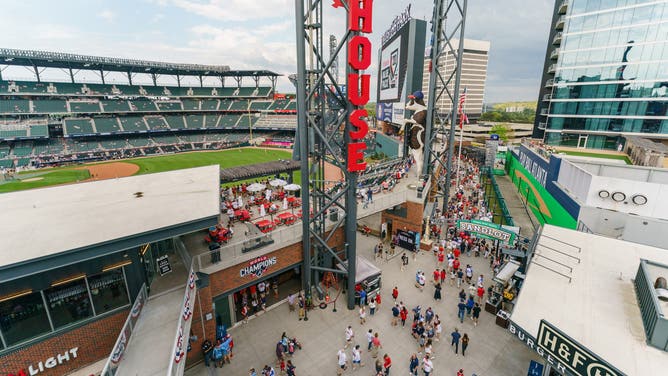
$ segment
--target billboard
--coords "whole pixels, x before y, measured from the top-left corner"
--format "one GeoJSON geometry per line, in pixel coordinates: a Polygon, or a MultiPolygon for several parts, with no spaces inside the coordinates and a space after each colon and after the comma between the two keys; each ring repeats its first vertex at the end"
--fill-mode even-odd
{"type": "Polygon", "coordinates": [[[426,21],[410,19],[410,5],[401,15],[397,17],[387,31],[383,35],[383,43],[379,52],[377,92],[377,119],[390,123],[403,125],[405,116],[405,104],[407,100],[407,96],[415,91],[422,89],[422,82],[426,33],[426,21]]]}

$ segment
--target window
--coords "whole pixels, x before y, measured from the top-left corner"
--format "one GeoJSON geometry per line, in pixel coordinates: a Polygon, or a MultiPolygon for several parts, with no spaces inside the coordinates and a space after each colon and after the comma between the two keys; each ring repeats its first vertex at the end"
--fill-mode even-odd
{"type": "Polygon", "coordinates": [[[48,318],[40,291],[1,302],[0,303],[0,329],[7,345],[9,346],[51,331],[51,327],[48,318]]]}
{"type": "Polygon", "coordinates": [[[74,323],[92,316],[93,313],[85,279],[83,278],[72,282],[45,290],[45,294],[49,310],[55,328],[59,328],[74,323]]]}
{"type": "Polygon", "coordinates": [[[125,279],[122,268],[118,268],[110,271],[89,277],[88,280],[95,311],[98,315],[129,304],[125,279]]]}

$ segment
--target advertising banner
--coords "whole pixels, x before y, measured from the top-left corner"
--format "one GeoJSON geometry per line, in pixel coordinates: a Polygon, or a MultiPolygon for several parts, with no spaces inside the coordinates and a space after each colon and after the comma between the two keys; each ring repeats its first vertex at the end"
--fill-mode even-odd
{"type": "Polygon", "coordinates": [[[401,44],[402,39],[400,34],[397,38],[384,48],[381,53],[380,80],[380,101],[385,100],[394,101],[400,99],[399,94],[402,92],[399,84],[400,80],[399,70],[400,72],[401,44]]]}
{"type": "Polygon", "coordinates": [[[475,234],[480,237],[496,240],[510,244],[514,241],[516,234],[501,227],[501,225],[489,222],[477,220],[457,220],[457,228],[463,231],[467,231],[475,234]]]}

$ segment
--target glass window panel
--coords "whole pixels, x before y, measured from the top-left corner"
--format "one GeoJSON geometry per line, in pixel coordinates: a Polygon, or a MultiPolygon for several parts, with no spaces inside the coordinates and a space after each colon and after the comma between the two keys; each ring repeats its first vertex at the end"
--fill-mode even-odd
{"type": "Polygon", "coordinates": [[[122,306],[129,304],[126,286],[122,268],[118,268],[110,271],[93,276],[88,278],[92,298],[96,314],[101,314],[122,306]]]}
{"type": "Polygon", "coordinates": [[[67,284],[50,288],[45,291],[48,307],[50,312],[54,327],[59,328],[82,320],[91,317],[93,313],[84,278],[67,284]]]}
{"type": "Polygon", "coordinates": [[[601,8],[601,0],[588,0],[587,3],[585,10],[585,12],[590,12],[598,10],[601,8]]]}
{"type": "Polygon", "coordinates": [[[19,297],[6,301],[0,303],[0,329],[8,346],[18,343],[51,331],[51,329],[43,302],[42,296],[38,291],[25,296],[19,297]]]}
{"type": "Polygon", "coordinates": [[[584,17],[574,17],[569,20],[569,24],[568,29],[569,32],[574,32],[581,31],[583,25],[584,19],[584,17]]]}
{"type": "Polygon", "coordinates": [[[609,12],[607,13],[603,13],[599,14],[597,21],[596,28],[598,29],[605,28],[610,26],[612,21],[613,15],[613,14],[609,12]]]}

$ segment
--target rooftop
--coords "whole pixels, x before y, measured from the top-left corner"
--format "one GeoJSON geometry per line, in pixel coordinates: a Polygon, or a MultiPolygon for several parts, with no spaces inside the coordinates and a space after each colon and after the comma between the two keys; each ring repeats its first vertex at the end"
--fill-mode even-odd
{"type": "Polygon", "coordinates": [[[0,218],[0,268],[14,264],[55,255],[146,233],[172,228],[179,225],[192,223],[205,218],[217,217],[219,213],[219,166],[210,166],[144,175],[8,193],[0,195],[0,207],[2,211],[0,218]]]}
{"type": "Polygon", "coordinates": [[[642,258],[664,264],[668,264],[668,252],[662,249],[590,234],[553,226],[545,225],[511,318],[513,322],[536,337],[541,320],[545,320],[624,373],[630,375],[656,374],[656,370],[668,368],[668,354],[647,344],[638,303],[632,280],[635,276],[642,258]],[[568,239],[566,244],[558,239],[568,239]]]}

